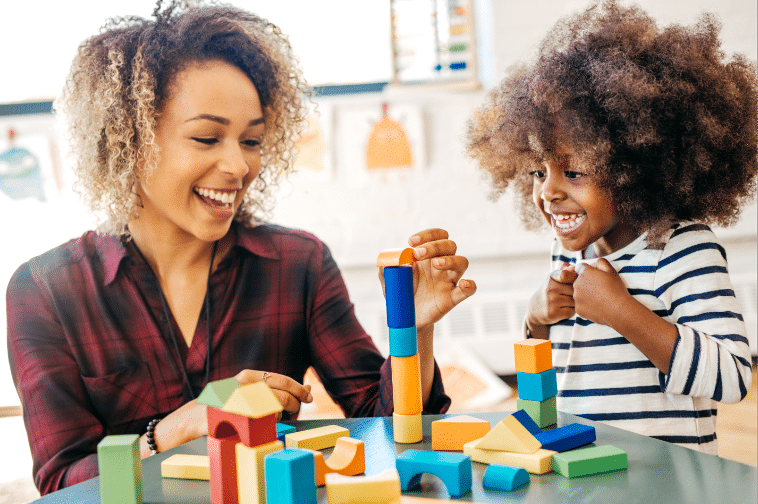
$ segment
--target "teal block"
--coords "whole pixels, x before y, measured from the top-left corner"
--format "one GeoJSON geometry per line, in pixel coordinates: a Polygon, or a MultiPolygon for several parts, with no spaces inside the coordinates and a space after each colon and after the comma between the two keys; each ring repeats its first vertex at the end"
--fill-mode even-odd
{"type": "Polygon", "coordinates": [[[496,464],[491,464],[486,468],[483,478],[482,484],[484,488],[489,488],[508,491],[512,491],[517,488],[524,485],[530,481],[530,477],[527,471],[522,468],[496,464]]]}
{"type": "Polygon", "coordinates": [[[611,445],[601,445],[582,448],[553,455],[553,470],[567,478],[572,478],[619,471],[627,469],[627,453],[611,445]]]}
{"type": "Polygon", "coordinates": [[[415,325],[414,326],[405,328],[395,328],[389,327],[389,352],[391,356],[398,357],[407,357],[415,355],[418,353],[417,346],[417,329],[415,325]]]}
{"type": "Polygon", "coordinates": [[[280,423],[276,424],[277,435],[277,439],[280,441],[285,442],[285,435],[296,432],[296,427],[280,423]]]}
{"type": "Polygon", "coordinates": [[[472,482],[472,464],[469,456],[458,453],[415,450],[407,450],[396,457],[396,467],[400,477],[401,490],[406,491],[420,485],[421,476],[425,473],[433,474],[441,479],[451,497],[458,497],[466,493],[470,490],[472,482]]]}
{"type": "Polygon", "coordinates": [[[284,449],[264,456],[264,466],[266,489],[266,504],[317,504],[317,493],[314,456],[312,452],[300,449],[284,449]]]}
{"type": "Polygon", "coordinates": [[[557,395],[557,377],[555,368],[552,368],[540,373],[531,373],[517,372],[517,389],[519,398],[540,402],[557,395]]]}
{"type": "Polygon", "coordinates": [[[543,449],[561,452],[572,450],[581,446],[596,441],[596,433],[594,427],[578,423],[574,423],[561,427],[536,434],[535,437],[542,445],[543,449]]]}
{"type": "Polygon", "coordinates": [[[101,504],[143,504],[142,468],[139,453],[139,435],[133,434],[131,435],[116,435],[106,436],[97,446],[101,504]]]}
{"type": "Polygon", "coordinates": [[[557,424],[557,420],[556,397],[554,396],[543,401],[534,401],[518,398],[517,401],[517,409],[523,409],[534,421],[541,429],[551,425],[557,424]]]}

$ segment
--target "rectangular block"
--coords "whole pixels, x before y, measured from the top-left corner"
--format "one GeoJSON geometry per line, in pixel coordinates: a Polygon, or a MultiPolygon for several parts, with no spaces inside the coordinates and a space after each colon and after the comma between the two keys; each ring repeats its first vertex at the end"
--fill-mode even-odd
{"type": "Polygon", "coordinates": [[[254,447],[248,447],[241,443],[237,443],[235,454],[236,458],[237,480],[239,504],[266,504],[266,487],[264,467],[265,456],[283,449],[283,444],[278,440],[268,444],[254,447]]]}
{"type": "Polygon", "coordinates": [[[487,464],[494,464],[520,467],[533,474],[545,474],[553,471],[553,457],[557,452],[551,450],[539,449],[536,453],[529,454],[487,450],[479,449],[475,447],[476,441],[472,441],[464,445],[463,453],[470,456],[472,461],[487,464]]]}
{"type": "Polygon", "coordinates": [[[161,462],[161,477],[166,478],[190,479],[210,481],[210,461],[209,456],[184,454],[175,454],[161,462]]]}
{"type": "Polygon", "coordinates": [[[535,435],[543,431],[540,428],[528,414],[523,410],[517,410],[512,416],[518,420],[531,434],[535,435]]]}
{"type": "Polygon", "coordinates": [[[333,425],[326,426],[293,433],[285,435],[285,443],[287,448],[305,448],[313,450],[320,450],[335,446],[336,440],[340,437],[350,437],[349,429],[333,425]]]}
{"type": "Polygon", "coordinates": [[[540,402],[557,395],[557,381],[555,368],[552,368],[540,373],[531,373],[517,372],[517,386],[518,396],[523,399],[540,402]]]}
{"type": "Polygon", "coordinates": [[[534,339],[527,339],[514,345],[515,365],[517,372],[534,373],[540,373],[553,367],[552,361],[551,342],[548,340],[534,339]]]}
{"type": "Polygon", "coordinates": [[[264,459],[266,490],[266,504],[317,504],[317,492],[313,452],[300,449],[285,449],[267,455],[264,459]]]}
{"type": "Polygon", "coordinates": [[[543,448],[561,452],[572,450],[581,446],[596,441],[596,433],[594,427],[578,423],[574,423],[534,435],[542,444],[543,448]]]}
{"type": "Polygon", "coordinates": [[[139,454],[139,435],[111,435],[104,438],[97,444],[101,504],[143,504],[142,472],[141,461],[139,454]]]}
{"type": "Polygon", "coordinates": [[[488,421],[465,415],[459,415],[459,416],[437,420],[431,423],[432,439],[432,450],[462,451],[465,443],[481,438],[490,431],[490,425],[488,421]]]}
{"type": "Polygon", "coordinates": [[[519,398],[517,400],[517,409],[521,410],[523,409],[534,421],[541,429],[557,423],[556,397],[555,396],[542,401],[532,401],[519,398]]]}
{"type": "Polygon", "coordinates": [[[359,502],[363,504],[395,504],[401,497],[401,487],[399,474],[396,469],[387,469],[378,474],[369,476],[346,476],[335,473],[326,474],[326,491],[328,504],[339,504],[359,502]]]}
{"type": "Polygon", "coordinates": [[[284,443],[285,441],[285,435],[296,432],[298,430],[293,426],[281,423],[277,423],[276,426],[277,439],[284,443]]]}
{"type": "Polygon", "coordinates": [[[582,448],[553,455],[553,465],[556,472],[567,478],[579,477],[625,470],[627,466],[627,453],[611,445],[601,445],[582,448]]]}
{"type": "Polygon", "coordinates": [[[421,391],[420,358],[417,352],[416,354],[408,357],[400,357],[390,356],[392,373],[394,412],[403,415],[410,415],[421,414],[423,410],[421,391]]]}

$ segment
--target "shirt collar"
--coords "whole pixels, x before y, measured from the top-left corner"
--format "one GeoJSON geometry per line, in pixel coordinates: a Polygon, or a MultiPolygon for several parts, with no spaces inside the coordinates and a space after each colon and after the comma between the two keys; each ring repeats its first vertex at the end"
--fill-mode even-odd
{"type": "MultiPolygon", "coordinates": [[[[263,224],[250,228],[239,224],[235,221],[232,225],[231,230],[234,235],[234,243],[232,250],[238,247],[254,255],[273,260],[280,260],[281,256],[268,225],[263,224]]],[[[102,260],[104,271],[104,282],[107,286],[114,281],[123,260],[129,258],[127,247],[120,237],[112,234],[96,234],[98,252],[102,260]]]]}

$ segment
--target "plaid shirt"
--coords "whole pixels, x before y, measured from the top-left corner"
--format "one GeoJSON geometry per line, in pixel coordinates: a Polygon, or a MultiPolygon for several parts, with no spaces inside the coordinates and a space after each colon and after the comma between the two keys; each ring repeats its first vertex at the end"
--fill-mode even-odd
{"type": "MultiPolygon", "coordinates": [[[[181,334],[174,319],[166,320],[156,278],[145,263],[133,257],[118,237],[89,232],[22,265],[11,279],[7,293],[8,346],[11,370],[23,407],[23,414],[33,457],[35,483],[43,495],[97,475],[96,445],[105,435],[143,432],[152,418],[164,416],[188,401],[180,363],[167,324],[172,323],[175,335],[181,334]]],[[[245,369],[263,370],[287,375],[301,382],[308,367],[312,365],[332,398],[341,406],[347,417],[391,415],[393,408],[391,369],[358,322],[340,272],[327,247],[311,234],[270,225],[247,228],[234,224],[235,245],[211,277],[211,330],[210,381],[228,378],[245,369]]],[[[208,351],[205,315],[203,311],[189,349],[181,336],[177,338],[186,370],[196,395],[204,387],[206,355],[208,351]]],[[[435,365],[435,381],[426,413],[445,412],[451,403],[444,391],[439,370],[435,365]]]]}

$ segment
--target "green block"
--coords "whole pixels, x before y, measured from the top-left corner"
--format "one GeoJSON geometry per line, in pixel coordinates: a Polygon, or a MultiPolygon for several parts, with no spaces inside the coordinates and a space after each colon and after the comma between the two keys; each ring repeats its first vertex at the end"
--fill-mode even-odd
{"type": "Polygon", "coordinates": [[[236,389],[240,387],[240,383],[233,377],[225,379],[214,381],[207,384],[197,399],[198,404],[214,407],[218,409],[222,409],[225,403],[236,389]]]}
{"type": "Polygon", "coordinates": [[[554,396],[542,401],[535,401],[517,398],[517,410],[523,409],[534,421],[541,429],[552,425],[557,424],[557,420],[556,397],[554,396]]]}
{"type": "Polygon", "coordinates": [[[572,478],[617,471],[627,469],[627,453],[611,445],[600,445],[587,447],[560,453],[553,455],[553,470],[567,478],[572,478]]]}
{"type": "Polygon", "coordinates": [[[143,504],[142,471],[141,460],[139,456],[139,435],[115,435],[107,436],[97,445],[101,504],[143,504]]]}

